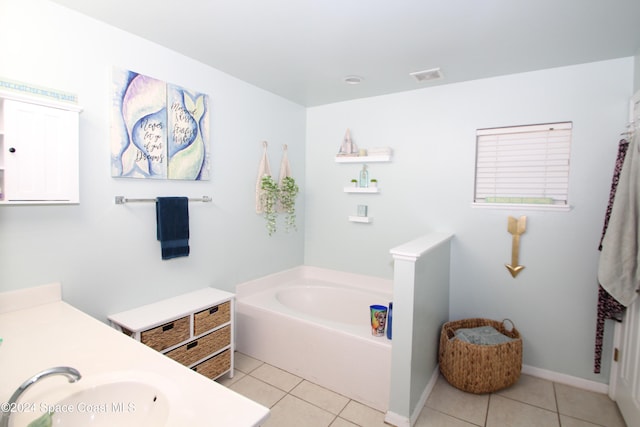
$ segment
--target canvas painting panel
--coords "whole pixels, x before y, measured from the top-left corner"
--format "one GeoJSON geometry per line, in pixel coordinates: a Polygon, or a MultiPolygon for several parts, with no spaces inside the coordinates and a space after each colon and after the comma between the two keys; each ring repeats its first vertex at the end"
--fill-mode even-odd
{"type": "Polygon", "coordinates": [[[206,94],[194,92],[178,86],[147,76],[130,71],[113,69],[113,102],[111,110],[111,164],[112,176],[117,177],[192,180],[208,180],[210,175],[209,146],[209,98],[206,94]]]}

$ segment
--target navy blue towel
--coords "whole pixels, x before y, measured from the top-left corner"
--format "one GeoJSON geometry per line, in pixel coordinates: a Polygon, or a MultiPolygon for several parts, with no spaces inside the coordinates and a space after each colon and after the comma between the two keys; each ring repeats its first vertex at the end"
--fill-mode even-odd
{"type": "Polygon", "coordinates": [[[188,198],[184,197],[157,197],[156,202],[157,238],[161,243],[162,259],[169,259],[184,256],[188,256],[190,249],[188,244],[189,232],[188,198]]]}

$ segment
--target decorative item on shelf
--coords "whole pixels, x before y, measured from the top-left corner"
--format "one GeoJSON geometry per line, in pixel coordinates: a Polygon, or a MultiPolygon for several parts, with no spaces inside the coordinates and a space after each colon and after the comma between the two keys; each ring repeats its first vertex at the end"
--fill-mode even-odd
{"type": "Polygon", "coordinates": [[[338,153],[337,156],[354,156],[354,157],[359,155],[359,150],[356,144],[352,141],[349,128],[347,129],[338,153]]]}
{"type": "Polygon", "coordinates": [[[369,184],[369,173],[367,169],[367,165],[365,164],[364,164],[359,176],[359,187],[363,188],[367,188],[369,184]]]}
{"type": "Polygon", "coordinates": [[[367,217],[368,215],[368,206],[366,205],[358,205],[357,208],[357,215],[360,217],[367,217]]]}
{"type": "Polygon", "coordinates": [[[357,188],[358,186],[358,180],[356,179],[352,179],[351,182],[353,186],[357,188]]]}
{"type": "Polygon", "coordinates": [[[375,178],[370,180],[370,186],[374,188],[377,188],[378,181],[375,178]]]}

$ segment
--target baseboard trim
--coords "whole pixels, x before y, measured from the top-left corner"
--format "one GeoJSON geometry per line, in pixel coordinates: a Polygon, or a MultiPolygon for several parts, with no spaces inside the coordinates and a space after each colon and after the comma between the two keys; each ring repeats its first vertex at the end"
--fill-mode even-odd
{"type": "Polygon", "coordinates": [[[528,375],[555,382],[603,394],[608,394],[610,385],[573,376],[552,371],[527,365],[522,365],[522,373],[528,375]]]}
{"type": "Polygon", "coordinates": [[[414,425],[424,407],[429,396],[434,388],[439,376],[439,365],[436,365],[431,377],[422,393],[418,402],[413,412],[410,417],[408,417],[395,413],[387,410],[384,421],[385,423],[396,427],[410,427],[414,425]]]}
{"type": "MultiPolygon", "coordinates": [[[[608,394],[610,385],[602,383],[552,371],[527,365],[522,365],[522,374],[528,375],[558,383],[567,385],[590,391],[604,394],[608,394]]],[[[384,422],[389,425],[397,427],[410,427],[415,424],[423,408],[439,377],[439,365],[437,365],[417,404],[410,418],[391,411],[386,411],[384,422]]]]}
{"type": "Polygon", "coordinates": [[[409,427],[411,426],[409,418],[400,415],[391,411],[387,411],[385,415],[384,423],[391,426],[400,427],[409,427]]]}

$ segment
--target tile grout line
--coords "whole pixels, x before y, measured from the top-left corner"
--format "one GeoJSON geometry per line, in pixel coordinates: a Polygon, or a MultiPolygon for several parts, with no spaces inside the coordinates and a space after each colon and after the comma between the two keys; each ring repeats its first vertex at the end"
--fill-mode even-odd
{"type": "Polygon", "coordinates": [[[242,371],[235,367],[235,370],[242,373],[246,376],[249,376],[256,380],[273,387],[285,393],[285,395],[277,401],[269,408],[270,410],[283,400],[288,395],[289,395],[325,412],[333,417],[330,423],[334,423],[338,418],[358,427],[363,427],[362,425],[341,416],[350,403],[354,402],[376,411],[380,412],[380,411],[341,394],[298,376],[292,373],[277,367],[259,359],[254,359],[260,362],[259,365],[247,372],[242,371]],[[338,414],[336,414],[320,406],[301,397],[296,396],[290,393],[298,386],[305,381],[330,392],[345,398],[347,401],[345,405],[341,408],[338,414]],[[253,375],[255,371],[256,371],[264,365],[271,366],[296,377],[300,378],[300,381],[289,391],[284,390],[253,375]]]}
{"type": "MultiPolygon", "coordinates": [[[[263,361],[257,366],[248,372],[238,371],[260,382],[270,386],[284,393],[282,397],[272,404],[269,409],[272,409],[280,403],[288,395],[320,410],[329,415],[331,418],[329,426],[340,419],[358,426],[358,424],[341,416],[345,410],[354,400],[321,386],[289,372],[281,370],[300,379],[288,390],[281,388],[254,375],[261,367],[266,365],[273,366],[263,361]],[[304,382],[311,384],[343,397],[346,399],[345,405],[336,413],[311,401],[301,396],[297,396],[291,393],[304,382]]],[[[562,427],[562,414],[560,410],[558,391],[556,382],[550,381],[552,385],[553,401],[555,404],[555,411],[546,407],[520,400],[516,398],[499,394],[495,392],[489,394],[485,408],[484,421],[479,427],[488,427],[489,413],[491,409],[494,398],[497,395],[507,400],[521,404],[547,412],[555,413],[558,426],[562,427]]],[[[445,415],[459,419],[459,418],[434,408],[429,408],[445,415]]],[[[577,420],[594,423],[592,421],[584,420],[580,418],[570,417],[577,420]]],[[[430,407],[425,404],[424,407],[430,407]]],[[[469,423],[471,421],[463,420],[469,423]]]]}
{"type": "MultiPolygon", "coordinates": [[[[248,373],[235,368],[238,372],[255,380],[275,388],[285,394],[272,405],[271,404],[270,410],[281,403],[284,398],[288,395],[320,410],[329,415],[331,419],[329,426],[339,420],[358,425],[357,423],[341,416],[352,402],[367,406],[357,401],[335,392],[280,368],[271,365],[266,362],[255,359],[260,364],[252,369],[247,369],[248,373]],[[292,392],[304,382],[311,384],[336,394],[345,398],[346,402],[344,406],[335,412],[306,399],[305,397],[294,395],[292,392]],[[266,365],[271,366],[296,377],[300,380],[288,391],[255,376],[256,371],[266,365]]],[[[454,415],[439,410],[431,407],[425,403],[424,408],[429,408],[447,416],[467,422],[479,427],[488,427],[489,413],[492,407],[492,402],[495,406],[495,396],[533,408],[547,412],[555,413],[558,426],[562,427],[562,418],[591,423],[600,427],[604,425],[593,421],[589,418],[569,414],[563,414],[560,407],[559,401],[564,399],[564,394],[561,393],[563,384],[547,380],[551,385],[553,395],[552,400],[555,405],[555,410],[548,408],[549,399],[543,402],[536,400],[532,403],[518,398],[518,395],[503,395],[497,392],[489,393],[485,410],[484,420],[484,424],[476,424],[469,421],[460,419],[454,415]]],[[[231,387],[230,383],[227,387],[231,387]]]]}
{"type": "MultiPolygon", "coordinates": [[[[552,410],[543,406],[528,402],[508,396],[499,394],[500,393],[491,393],[492,397],[495,394],[499,396],[500,398],[512,401],[518,403],[533,407],[534,408],[542,410],[547,412],[554,413],[559,415],[559,411],[557,409],[556,410],[552,410]]],[[[556,399],[555,394],[555,387],[554,390],[554,399],[556,399]]],[[[558,405],[556,400],[556,402],[556,407],[557,408],[558,405]]]]}
{"type": "Polygon", "coordinates": [[[558,424],[561,427],[562,427],[562,424],[560,411],[557,393],[556,387],[556,383],[554,382],[552,382],[554,397],[554,399],[556,407],[558,424]]]}
{"type": "MultiPolygon", "coordinates": [[[[284,393],[284,395],[273,404],[269,409],[271,410],[287,396],[290,396],[314,407],[328,414],[332,417],[327,427],[329,427],[339,419],[357,426],[362,427],[360,424],[340,416],[354,399],[335,393],[347,399],[346,403],[337,414],[321,406],[302,397],[292,394],[292,391],[306,381],[307,382],[324,389],[326,388],[300,377],[300,380],[288,391],[266,381],[253,375],[261,366],[269,364],[262,362],[259,366],[253,369],[249,372],[237,371],[252,378],[257,381],[270,386],[284,393]]],[[[488,427],[489,412],[491,409],[492,398],[497,394],[502,398],[538,409],[553,413],[555,412],[558,426],[562,427],[561,415],[558,398],[557,386],[556,382],[552,382],[553,397],[556,409],[555,411],[551,410],[545,407],[523,401],[507,396],[500,395],[499,393],[489,393],[487,404],[485,410],[484,423],[478,427],[488,427]]],[[[464,420],[447,413],[441,411],[435,408],[431,408],[426,404],[423,406],[430,409],[453,418],[475,425],[468,420],[464,420]]],[[[591,421],[584,420],[580,418],[570,417],[572,419],[592,423],[601,427],[602,426],[591,421]]],[[[333,393],[333,390],[325,389],[333,393]]],[[[285,371],[291,375],[295,375],[285,371]]]]}
{"type": "MultiPolygon", "coordinates": [[[[340,411],[338,414],[334,414],[326,409],[321,407],[316,404],[305,399],[291,394],[291,391],[305,381],[306,381],[319,387],[322,387],[305,379],[300,377],[300,381],[289,391],[278,388],[278,387],[252,375],[252,372],[256,371],[260,367],[266,364],[268,363],[264,362],[261,365],[252,370],[248,373],[245,372],[244,374],[251,377],[256,380],[273,387],[285,393],[283,397],[276,401],[269,409],[270,410],[283,400],[286,396],[290,396],[294,398],[298,399],[323,411],[334,417],[329,424],[328,427],[332,424],[339,418],[344,420],[359,427],[363,427],[358,424],[345,418],[340,417],[340,414],[345,410],[349,403],[353,400],[345,396],[348,400],[344,407],[340,411]]],[[[295,375],[290,373],[288,374],[295,375]]]]}
{"type": "Polygon", "coordinates": [[[489,413],[491,402],[492,396],[495,394],[490,392],[489,397],[487,400],[487,406],[485,412],[485,418],[483,426],[486,427],[487,427],[489,413]]]}

